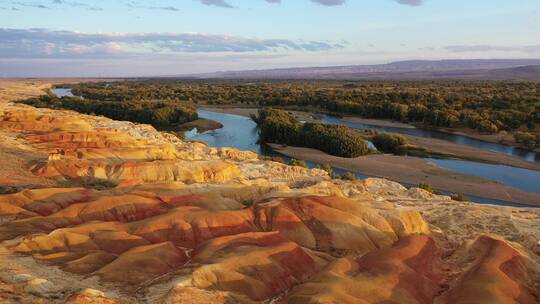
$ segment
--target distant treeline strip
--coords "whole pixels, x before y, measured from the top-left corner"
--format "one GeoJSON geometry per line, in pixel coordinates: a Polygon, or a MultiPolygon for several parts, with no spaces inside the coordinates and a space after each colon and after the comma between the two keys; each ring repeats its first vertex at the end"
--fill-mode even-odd
{"type": "Polygon", "coordinates": [[[361,156],[369,153],[368,145],[359,133],[346,127],[338,125],[327,125],[319,123],[301,123],[286,111],[275,109],[261,109],[258,115],[255,119],[258,124],[262,141],[301,147],[307,147],[317,149],[332,155],[351,158],[361,156]]]}
{"type": "Polygon", "coordinates": [[[518,143],[528,147],[540,146],[540,83],[528,82],[460,81],[408,81],[398,82],[382,81],[378,82],[302,81],[286,81],[186,80],[149,80],[106,83],[85,83],[74,86],[74,94],[92,99],[118,101],[139,100],[165,100],[186,103],[225,105],[231,104],[252,106],[325,111],[334,113],[351,114],[367,118],[393,119],[398,121],[417,124],[424,127],[469,128],[488,133],[511,132],[515,135],[518,143]]]}
{"type": "Polygon", "coordinates": [[[168,127],[196,120],[198,116],[195,108],[178,104],[179,103],[156,101],[106,101],[100,100],[82,99],[78,97],[66,97],[60,98],[50,94],[30,99],[21,102],[32,106],[59,109],[67,109],[86,114],[90,114],[101,115],[116,120],[122,120],[148,124],[158,127],[168,127]]]}

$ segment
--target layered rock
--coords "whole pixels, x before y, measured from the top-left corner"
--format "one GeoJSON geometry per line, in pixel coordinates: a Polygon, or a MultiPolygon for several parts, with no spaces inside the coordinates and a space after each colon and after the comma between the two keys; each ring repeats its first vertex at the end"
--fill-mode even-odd
{"type": "Polygon", "coordinates": [[[438,298],[438,303],[538,303],[538,291],[540,287],[538,268],[533,261],[523,256],[521,252],[504,241],[487,236],[480,236],[472,245],[467,244],[454,255],[455,263],[459,265],[465,264],[465,270],[456,277],[451,284],[450,289],[438,298]]]}
{"type": "Polygon", "coordinates": [[[458,252],[450,259],[443,261],[441,253],[433,239],[427,236],[409,236],[402,239],[391,248],[375,250],[357,259],[345,258],[336,260],[307,282],[293,289],[283,301],[289,303],[456,303],[538,303],[538,269],[530,269],[526,264],[532,262],[507,243],[488,236],[481,236],[467,249],[468,253],[458,252]],[[456,269],[460,269],[459,273],[450,273],[456,269]]]}
{"type": "Polygon", "coordinates": [[[419,189],[408,189],[387,180],[332,181],[325,172],[258,160],[256,153],[227,148],[212,148],[200,143],[186,143],[169,134],[161,133],[149,126],[114,121],[104,118],[10,104],[0,104],[0,134],[11,149],[6,163],[20,163],[16,178],[11,178],[13,166],[0,167],[1,181],[16,190],[0,196],[0,299],[8,301],[59,303],[468,303],[534,303],[539,301],[540,280],[539,253],[540,210],[529,208],[482,206],[467,202],[455,202],[444,196],[433,195],[419,189]]]}

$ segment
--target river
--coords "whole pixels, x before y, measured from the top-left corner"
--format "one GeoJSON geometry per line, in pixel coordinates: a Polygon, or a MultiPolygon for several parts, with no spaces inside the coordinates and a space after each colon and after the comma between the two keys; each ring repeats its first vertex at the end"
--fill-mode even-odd
{"type": "MultiPolygon", "coordinates": [[[[244,150],[251,150],[264,155],[277,155],[274,151],[258,143],[258,134],[256,124],[249,118],[243,116],[213,112],[199,109],[198,112],[200,117],[217,121],[223,124],[223,128],[202,133],[197,133],[196,130],[187,133],[186,136],[189,139],[205,141],[211,146],[218,147],[235,147],[244,150]]],[[[540,193],[540,171],[530,170],[501,165],[495,165],[475,162],[456,160],[425,158],[435,163],[441,167],[454,171],[463,173],[476,175],[487,179],[494,180],[515,188],[530,192],[540,193]]],[[[511,205],[513,204],[494,200],[468,196],[472,200],[483,203],[489,203],[503,205],[511,205]]],[[[337,124],[341,124],[350,126],[350,124],[337,119],[333,118],[332,123],[337,124]]],[[[367,176],[360,173],[356,175],[361,178],[365,178],[367,176]]],[[[309,167],[313,167],[317,164],[312,163],[308,163],[309,167]]],[[[340,174],[343,170],[335,169],[336,173],[340,174]]],[[[325,122],[330,123],[327,119],[325,122]]]]}
{"type": "Polygon", "coordinates": [[[51,92],[60,98],[65,97],[74,97],[73,93],[70,91],[73,89],[67,88],[55,88],[51,89],[51,92]]]}
{"type": "MultiPolygon", "coordinates": [[[[290,158],[275,152],[269,147],[258,142],[259,137],[256,124],[249,118],[243,116],[213,112],[198,109],[199,118],[204,118],[220,122],[223,126],[223,128],[202,133],[198,133],[196,129],[185,133],[187,139],[205,141],[209,146],[216,147],[234,147],[243,150],[251,150],[261,155],[278,156],[282,158],[287,162],[290,158]]],[[[347,171],[338,168],[334,168],[335,174],[342,174],[347,171]]],[[[306,164],[311,168],[315,168],[318,164],[307,161],[306,164]]],[[[360,178],[365,178],[369,176],[359,173],[356,175],[360,178]]]]}

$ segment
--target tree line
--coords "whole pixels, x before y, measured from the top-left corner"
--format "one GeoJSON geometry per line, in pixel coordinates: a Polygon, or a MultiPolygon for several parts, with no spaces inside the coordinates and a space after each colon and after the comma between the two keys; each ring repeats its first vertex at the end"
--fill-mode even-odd
{"type": "Polygon", "coordinates": [[[157,127],[168,127],[196,120],[198,116],[195,108],[188,106],[175,103],[160,101],[143,101],[133,100],[120,102],[116,101],[88,99],[82,99],[78,97],[67,97],[59,98],[51,94],[25,100],[21,102],[36,107],[44,107],[58,109],[67,109],[86,114],[90,114],[101,115],[116,120],[123,120],[141,123],[150,124],[157,127]]]}
{"type": "Polygon", "coordinates": [[[414,123],[424,127],[468,128],[487,133],[510,132],[514,134],[522,132],[517,138],[527,146],[540,146],[540,142],[536,136],[540,133],[540,84],[533,82],[455,81],[408,81],[404,82],[370,81],[345,82],[341,81],[256,81],[217,80],[163,80],[131,81],[108,83],[87,83],[72,85],[74,93],[89,99],[115,101],[146,100],[159,100],[182,104],[238,105],[322,111],[340,114],[352,114],[368,118],[391,119],[408,123],[414,123]]]}

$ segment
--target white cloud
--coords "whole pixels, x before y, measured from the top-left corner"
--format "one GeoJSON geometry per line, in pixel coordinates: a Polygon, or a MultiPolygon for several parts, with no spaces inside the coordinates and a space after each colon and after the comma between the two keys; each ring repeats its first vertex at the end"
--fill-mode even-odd
{"type": "Polygon", "coordinates": [[[248,38],[236,36],[218,35],[194,33],[83,33],[68,31],[53,31],[45,29],[0,29],[0,58],[30,58],[51,57],[62,58],[85,57],[110,57],[116,54],[151,53],[241,53],[252,52],[323,51],[343,48],[342,44],[319,41],[295,41],[288,39],[270,39],[248,38]]]}
{"type": "Polygon", "coordinates": [[[235,7],[233,6],[224,0],[199,0],[202,4],[212,6],[216,6],[226,8],[231,8],[235,7]]]}
{"type": "Polygon", "coordinates": [[[401,4],[412,6],[419,6],[423,4],[423,0],[394,0],[397,2],[401,4]]]}
{"type": "Polygon", "coordinates": [[[346,0],[310,0],[313,2],[321,5],[328,6],[337,6],[345,4],[346,0]]]}

